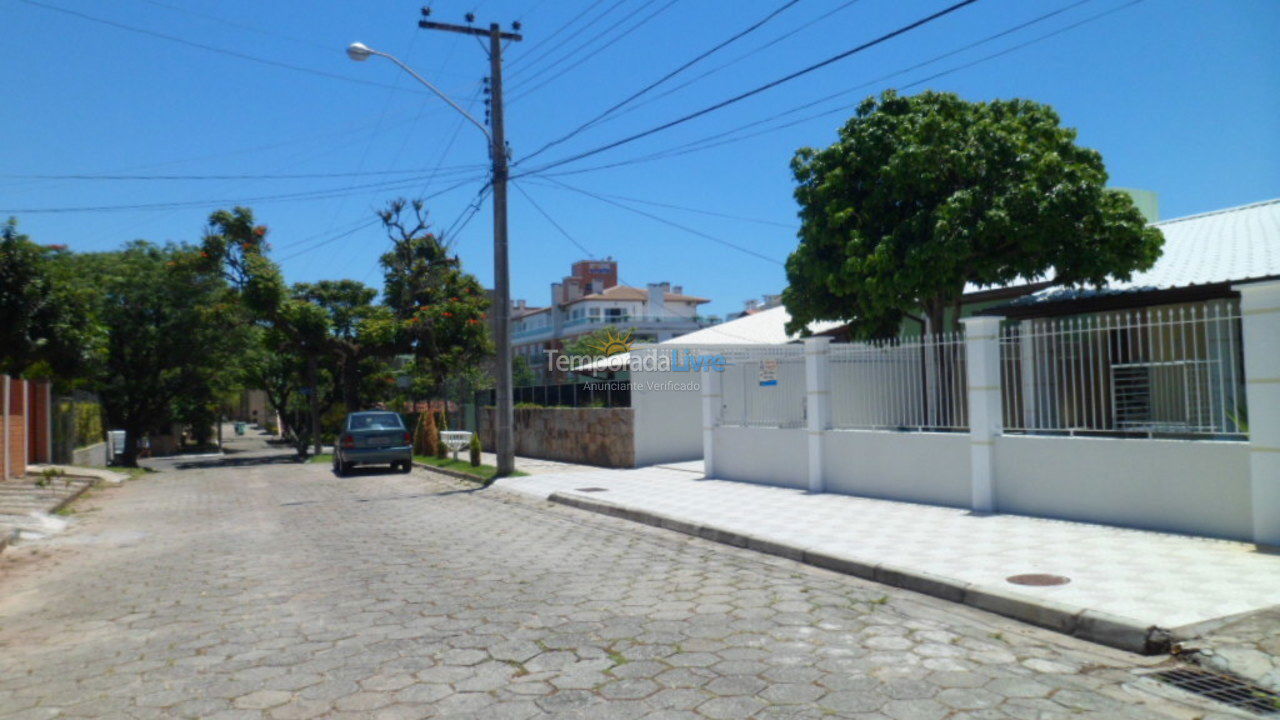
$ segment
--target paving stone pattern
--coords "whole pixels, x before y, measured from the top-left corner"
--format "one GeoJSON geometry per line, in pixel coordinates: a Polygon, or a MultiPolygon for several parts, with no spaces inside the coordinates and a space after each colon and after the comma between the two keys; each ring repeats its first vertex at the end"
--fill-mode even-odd
{"type": "Polygon", "coordinates": [[[81,499],[73,529],[41,544],[20,546],[0,560],[0,716],[10,718],[89,717],[122,718],[573,718],[1138,718],[1207,716],[1205,709],[1150,692],[1151,681],[1139,678],[1158,661],[1091,645],[946,602],[675,534],[422,474],[333,477],[322,465],[248,464],[237,466],[160,473],[81,499]]]}

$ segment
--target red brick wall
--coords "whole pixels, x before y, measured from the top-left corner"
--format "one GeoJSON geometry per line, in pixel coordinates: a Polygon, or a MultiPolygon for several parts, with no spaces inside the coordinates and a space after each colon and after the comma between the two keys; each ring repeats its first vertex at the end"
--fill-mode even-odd
{"type": "Polygon", "coordinates": [[[30,419],[27,455],[29,463],[50,463],[49,451],[51,426],[50,421],[50,390],[48,381],[28,381],[28,412],[30,419]]]}
{"type": "Polygon", "coordinates": [[[27,441],[25,429],[26,424],[23,412],[23,402],[27,384],[23,380],[11,379],[9,385],[9,403],[4,417],[9,427],[9,442],[7,447],[3,449],[5,456],[3,466],[7,466],[8,476],[13,477],[25,474],[27,462],[27,441]]]}

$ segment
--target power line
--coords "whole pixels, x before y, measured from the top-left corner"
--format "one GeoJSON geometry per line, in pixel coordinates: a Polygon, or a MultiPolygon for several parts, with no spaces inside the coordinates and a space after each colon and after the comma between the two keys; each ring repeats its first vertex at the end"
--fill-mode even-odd
{"type": "Polygon", "coordinates": [[[629,206],[596,193],[573,186],[551,178],[547,178],[552,182],[568,190],[588,196],[610,205],[647,217],[656,221],[728,247],[777,265],[783,265],[784,263],[768,256],[732,242],[689,227],[648,212],[629,206]]]}
{"type": "Polygon", "coordinates": [[[961,0],[943,9],[853,48],[752,89],[660,125],[593,149],[576,154],[543,166],[536,171],[543,171],[597,154],[674,127],[756,95],[866,50],[977,2],[979,0],[961,0]]]}
{"type": "MultiPolygon", "coordinates": [[[[624,16],[611,25],[550,63],[536,69],[533,73],[511,83],[511,89],[513,93],[523,85],[525,85],[562,63],[623,23],[627,21],[628,17],[624,16]]],[[[595,18],[580,28],[561,43],[563,45],[612,13],[629,0],[619,0],[595,18]]],[[[651,5],[655,0],[642,0],[641,8],[651,5]]],[[[513,79],[520,75],[519,71],[515,71],[509,76],[513,79]]],[[[545,57],[556,50],[558,46],[550,49],[549,53],[544,53],[545,57]]]]}
{"type": "Polygon", "coordinates": [[[342,232],[319,243],[279,259],[278,262],[283,262],[298,257],[349,236],[380,221],[376,219],[368,221],[354,228],[342,232]]]}
{"type": "Polygon", "coordinates": [[[594,259],[595,255],[561,226],[557,221],[553,219],[541,205],[519,184],[513,184],[517,191],[521,193],[540,214],[566,239],[589,258],[594,259]]]}
{"type": "Polygon", "coordinates": [[[511,104],[562,77],[572,70],[603,51],[615,47],[618,42],[669,9],[680,0],[671,0],[664,5],[624,30],[615,37],[607,40],[599,46],[553,76],[521,92],[512,98],[511,104]]]}
{"type": "Polygon", "coordinates": [[[540,48],[601,4],[605,0],[594,0],[591,4],[568,21],[560,26],[543,39],[534,43],[522,54],[511,59],[508,64],[508,68],[514,68],[526,59],[530,57],[534,51],[540,48]]]}
{"type": "Polygon", "coordinates": [[[327,53],[332,52],[333,48],[307,39],[257,27],[249,24],[192,9],[155,0],[139,0],[151,5],[186,14],[240,29],[267,36],[279,38],[325,51],[327,53]]]}
{"type": "Polygon", "coordinates": [[[708,49],[618,102],[563,136],[549,142],[523,159],[528,160],[555,146],[565,142],[643,95],[674,77],[685,70],[729,45],[763,26],[786,10],[798,3],[801,0],[789,0],[751,25],[708,49]]]}
{"type": "MultiPolygon", "coordinates": [[[[38,180],[94,180],[117,181],[166,181],[170,180],[189,181],[309,179],[396,175],[422,175],[423,169],[415,169],[349,172],[278,174],[181,175],[102,174],[0,174],[0,178],[38,180]]],[[[436,167],[432,174],[445,173],[473,172],[483,169],[484,165],[473,164],[453,166],[448,168],[436,167]]]]}
{"type": "MultiPolygon", "coordinates": [[[[736,137],[726,137],[789,115],[922,67],[989,42],[1050,18],[1094,0],[1078,0],[1073,3],[992,35],[875,79],[748,123],[664,150],[620,161],[580,169],[568,170],[544,176],[551,177],[591,172],[688,154],[746,140],[848,110],[857,105],[844,105],[736,137]]],[[[914,81],[898,88],[904,90],[1008,54],[1124,9],[1144,0],[1133,1],[1110,9],[997,52],[914,81]]]]}
{"type": "MultiPolygon", "coordinates": [[[[80,212],[103,212],[129,210],[161,210],[208,205],[234,205],[269,201],[322,199],[339,196],[353,190],[402,187],[420,182],[425,178],[419,177],[405,180],[400,180],[282,194],[244,198],[177,201],[158,203],[50,208],[31,208],[11,209],[3,212],[14,214],[69,213],[80,212]]],[[[482,176],[468,177],[448,189],[453,189],[482,178],[482,176]]]]}
{"type": "Polygon", "coordinates": [[[787,229],[794,229],[795,225],[768,220],[748,217],[673,204],[607,193],[598,193],[603,197],[625,201],[705,215],[776,227],[787,229]]]}
{"type": "Polygon", "coordinates": [[[393,85],[361,79],[283,62],[189,40],[183,38],[122,23],[34,0],[18,0],[26,4],[62,13],[122,30],[157,38],[200,49],[265,65],[292,70],[326,78],[372,86],[414,92],[411,88],[401,88],[393,85]]]}
{"type": "Polygon", "coordinates": [[[707,70],[643,101],[621,111],[618,116],[624,115],[639,109],[670,95],[698,81],[732,66],[743,60],[757,56],[763,51],[799,33],[856,4],[862,0],[847,0],[840,5],[760,46],[743,53],[730,60],[707,70]]]}

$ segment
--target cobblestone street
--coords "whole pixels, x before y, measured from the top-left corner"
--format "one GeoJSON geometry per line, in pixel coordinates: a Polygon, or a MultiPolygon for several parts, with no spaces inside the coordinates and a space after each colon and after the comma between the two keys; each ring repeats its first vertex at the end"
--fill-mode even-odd
{"type": "Polygon", "coordinates": [[[334,478],[325,464],[299,465],[248,457],[242,464],[161,472],[79,500],[74,528],[48,541],[13,548],[0,559],[0,716],[11,717],[526,718],[540,716],[595,718],[1058,718],[1209,717],[1207,709],[1178,702],[1142,675],[1167,660],[1129,655],[1036,629],[965,607],[709,542],[436,478],[421,472],[334,478]]]}

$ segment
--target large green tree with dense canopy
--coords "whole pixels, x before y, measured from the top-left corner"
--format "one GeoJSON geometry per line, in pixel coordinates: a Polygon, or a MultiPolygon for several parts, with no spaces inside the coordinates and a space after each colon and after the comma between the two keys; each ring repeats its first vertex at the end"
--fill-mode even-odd
{"type": "Polygon", "coordinates": [[[968,102],[951,93],[930,92],[904,97],[891,91],[864,101],[829,148],[799,150],[792,163],[801,218],[800,243],[785,265],[789,284],[782,297],[791,317],[789,332],[801,332],[811,320],[847,320],[856,335],[870,337],[894,334],[903,318],[920,312],[934,333],[943,331],[947,309],[956,305],[967,285],[999,285],[1048,276],[1063,284],[1100,284],[1110,277],[1124,279],[1151,266],[1161,253],[1162,234],[1149,226],[1126,193],[1105,188],[1108,176],[1099,152],[1076,145],[1076,131],[1063,125],[1052,107],[1026,100],[968,102]]]}
{"type": "Polygon", "coordinates": [[[82,278],[77,278],[66,261],[70,253],[63,247],[39,245],[17,230],[17,221],[11,218],[0,229],[0,372],[17,375],[33,372],[53,375],[68,381],[87,371],[102,351],[103,331],[92,312],[92,293],[82,278]]]}

